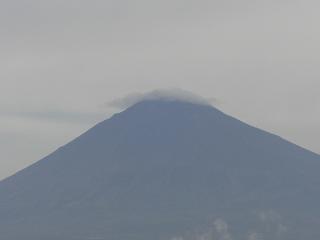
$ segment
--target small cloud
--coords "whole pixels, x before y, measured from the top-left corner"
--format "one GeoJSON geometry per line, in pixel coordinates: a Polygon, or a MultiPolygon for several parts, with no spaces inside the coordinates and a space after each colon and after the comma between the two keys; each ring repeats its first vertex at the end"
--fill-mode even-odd
{"type": "Polygon", "coordinates": [[[219,237],[219,239],[224,240],[232,240],[231,234],[229,232],[229,228],[228,223],[221,219],[217,219],[213,224],[216,232],[218,233],[219,237]]]}
{"type": "Polygon", "coordinates": [[[262,236],[260,236],[262,235],[256,232],[251,232],[248,237],[248,240],[263,240],[262,236]]]}
{"type": "Polygon", "coordinates": [[[123,98],[117,99],[112,101],[107,104],[107,106],[116,108],[125,109],[134,105],[137,103],[144,101],[156,100],[169,101],[179,101],[186,102],[203,105],[211,105],[217,102],[217,100],[213,98],[208,99],[196,95],[188,91],[183,90],[179,89],[161,89],[159,90],[155,90],[144,94],[140,93],[131,94],[123,98]]]}

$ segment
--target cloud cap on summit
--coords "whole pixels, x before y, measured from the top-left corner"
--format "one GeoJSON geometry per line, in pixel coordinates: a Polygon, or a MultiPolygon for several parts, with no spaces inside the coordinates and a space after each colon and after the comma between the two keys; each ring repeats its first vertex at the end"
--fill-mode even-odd
{"type": "Polygon", "coordinates": [[[213,98],[205,98],[197,95],[189,91],[184,90],[176,88],[172,89],[160,89],[154,90],[150,92],[144,93],[136,93],[128,95],[122,98],[116,99],[106,104],[109,106],[117,108],[124,109],[128,108],[140,102],[145,101],[159,100],[160,101],[173,101],[184,102],[202,105],[207,105],[209,106],[218,101],[213,98]]]}

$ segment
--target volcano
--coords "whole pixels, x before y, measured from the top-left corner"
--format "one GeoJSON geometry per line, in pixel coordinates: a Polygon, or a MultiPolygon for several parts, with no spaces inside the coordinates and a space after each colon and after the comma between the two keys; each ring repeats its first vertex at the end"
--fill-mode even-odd
{"type": "Polygon", "coordinates": [[[88,131],[43,159],[8,178],[0,182],[0,232],[2,240],[170,240],[174,239],[237,240],[309,240],[320,239],[320,156],[274,135],[246,124],[230,116],[211,106],[180,101],[146,100],[137,103],[120,113],[98,124],[88,131]]]}

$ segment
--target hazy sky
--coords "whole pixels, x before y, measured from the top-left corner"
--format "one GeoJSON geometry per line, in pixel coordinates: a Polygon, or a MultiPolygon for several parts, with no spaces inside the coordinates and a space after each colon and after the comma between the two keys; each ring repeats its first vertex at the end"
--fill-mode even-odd
{"type": "Polygon", "coordinates": [[[214,98],[219,108],[245,121],[278,134],[292,141],[320,153],[320,27],[320,1],[304,0],[191,0],[86,0],[2,0],[0,6],[0,179],[41,158],[116,111],[108,103],[120,97],[136,92],[143,92],[161,88],[181,88],[207,98],[214,98]]]}

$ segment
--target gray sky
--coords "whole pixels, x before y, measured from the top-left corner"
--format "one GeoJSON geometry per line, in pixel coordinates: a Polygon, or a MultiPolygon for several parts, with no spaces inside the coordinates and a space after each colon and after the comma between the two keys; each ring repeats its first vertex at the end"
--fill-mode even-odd
{"type": "Polygon", "coordinates": [[[258,127],[266,129],[319,153],[320,121],[320,28],[319,1],[307,0],[242,0],[121,0],[2,0],[0,4],[0,72],[0,178],[7,176],[44,156],[118,110],[111,107],[108,103],[128,94],[162,88],[179,88],[191,91],[203,97],[217,99],[217,106],[224,111],[258,127]]]}

